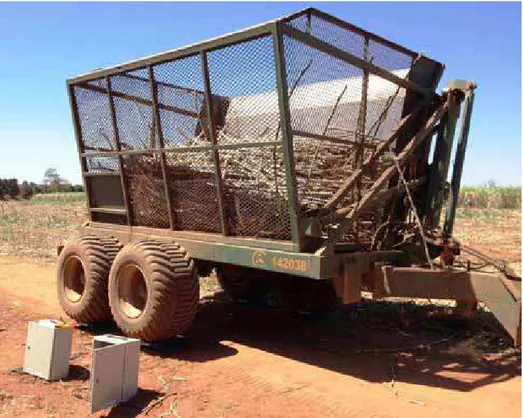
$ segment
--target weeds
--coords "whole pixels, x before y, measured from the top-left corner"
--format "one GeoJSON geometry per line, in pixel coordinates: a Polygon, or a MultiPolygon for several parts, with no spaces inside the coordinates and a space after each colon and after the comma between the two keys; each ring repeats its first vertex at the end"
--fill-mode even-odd
{"type": "Polygon", "coordinates": [[[64,204],[78,202],[86,202],[86,196],[84,192],[61,192],[59,193],[37,194],[31,200],[27,201],[32,204],[47,204],[45,205],[54,204],[64,204]]]}
{"type": "Polygon", "coordinates": [[[70,193],[75,196],[61,196],[43,195],[29,201],[19,201],[13,200],[0,202],[0,255],[20,255],[32,257],[54,259],[56,255],[56,247],[68,237],[74,234],[77,229],[87,219],[85,202],[81,200],[85,197],[79,197],[80,193],[70,193]]]}
{"type": "Polygon", "coordinates": [[[505,209],[521,209],[521,187],[496,187],[485,186],[481,187],[462,187],[460,195],[459,203],[459,207],[472,208],[505,209]]]}

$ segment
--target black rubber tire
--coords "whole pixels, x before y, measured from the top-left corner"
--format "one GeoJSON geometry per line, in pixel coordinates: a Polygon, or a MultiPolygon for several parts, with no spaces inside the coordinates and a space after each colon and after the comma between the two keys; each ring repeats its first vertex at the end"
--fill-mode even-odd
{"type": "Polygon", "coordinates": [[[67,315],[78,322],[91,323],[107,320],[111,317],[111,313],[108,302],[107,287],[110,268],[113,261],[121,247],[120,243],[114,237],[104,236],[88,235],[73,239],[66,243],[59,256],[57,268],[57,294],[61,307],[67,315]],[[79,299],[71,299],[71,280],[83,281],[83,288],[80,293],[75,293],[79,299]],[[71,272],[71,263],[76,263],[78,269],[81,264],[82,272],[75,269],[75,273],[71,272]],[[75,279],[71,274],[79,276],[75,279]]]}
{"type": "Polygon", "coordinates": [[[243,301],[250,302],[258,302],[265,296],[266,292],[265,286],[263,286],[264,282],[260,275],[259,271],[252,269],[230,265],[221,265],[216,267],[216,274],[219,284],[227,295],[235,302],[243,301]]]}
{"type": "Polygon", "coordinates": [[[198,278],[193,260],[189,258],[184,248],[175,243],[162,242],[150,239],[144,239],[126,245],[119,253],[113,263],[109,277],[109,302],[114,320],[123,333],[128,336],[148,341],[158,341],[165,340],[185,332],[192,323],[197,311],[199,296],[199,283],[198,278]],[[140,270],[146,290],[143,308],[138,316],[132,317],[127,314],[122,306],[119,285],[119,281],[126,280],[123,271],[130,266],[140,270]]]}

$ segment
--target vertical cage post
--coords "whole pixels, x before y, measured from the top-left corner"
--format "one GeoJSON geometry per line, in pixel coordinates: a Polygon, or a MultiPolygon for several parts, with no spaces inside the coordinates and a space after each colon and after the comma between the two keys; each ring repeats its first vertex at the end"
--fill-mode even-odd
{"type": "Polygon", "coordinates": [[[215,169],[215,177],[218,203],[222,233],[224,236],[229,235],[229,230],[225,212],[225,207],[223,183],[219,158],[219,154],[216,146],[217,144],[216,129],[214,121],[213,106],[210,82],[210,78],[208,66],[207,53],[204,51],[200,52],[201,62],[204,84],[204,90],[207,112],[208,130],[211,144],[215,169]]]}
{"type": "Polygon", "coordinates": [[[279,107],[283,149],[289,214],[291,227],[292,239],[296,250],[301,251],[303,248],[303,238],[302,231],[300,227],[298,196],[297,195],[292,132],[289,105],[288,90],[286,72],[282,25],[282,22],[275,22],[273,26],[272,35],[275,54],[276,74],[276,79],[279,107]]]}
{"type": "Polygon", "coordinates": [[[431,171],[431,180],[435,183],[432,207],[432,226],[435,227],[439,226],[440,222],[441,213],[444,201],[445,187],[447,180],[456,126],[459,115],[459,104],[455,95],[452,91],[449,91],[448,98],[449,107],[448,118],[444,127],[443,135],[439,137],[436,145],[433,164],[434,171],[431,171]]]}
{"type": "Polygon", "coordinates": [[[155,79],[153,67],[149,64],[148,68],[148,72],[150,83],[152,102],[154,123],[155,133],[158,139],[158,145],[160,152],[159,154],[165,193],[169,218],[170,229],[174,231],[176,224],[174,214],[172,209],[172,205],[170,185],[170,177],[167,169],[165,151],[163,132],[161,124],[161,118],[158,103],[158,86],[155,79]]]}
{"type": "MultiPolygon", "coordinates": [[[[358,115],[357,124],[357,135],[356,139],[358,142],[354,164],[355,169],[359,169],[362,167],[364,159],[364,143],[366,139],[366,123],[368,100],[369,71],[365,69],[362,69],[362,85],[361,98],[358,115]]],[[[363,59],[368,62],[369,59],[369,38],[365,36],[364,40],[363,59]]],[[[361,181],[359,181],[357,185],[357,194],[359,200],[361,197],[361,181]]]]}
{"type": "Polygon", "coordinates": [[[452,196],[450,205],[445,217],[444,232],[447,237],[453,236],[452,235],[458,202],[463,168],[469,132],[474,99],[474,87],[471,87],[465,94],[463,113],[463,119],[461,123],[460,133],[457,146],[454,164],[452,172],[451,189],[452,196]]]}
{"type": "Polygon", "coordinates": [[[124,168],[123,159],[121,152],[121,144],[120,140],[115,107],[111,84],[111,77],[106,75],[106,89],[109,101],[110,111],[115,143],[116,149],[118,153],[118,161],[120,173],[120,177],[122,190],[127,218],[128,225],[133,225],[133,221],[132,208],[130,202],[130,196],[124,168]]]}
{"type": "Polygon", "coordinates": [[[71,109],[72,113],[75,136],[82,174],[82,179],[86,196],[86,200],[87,208],[90,220],[92,220],[91,209],[91,200],[89,186],[86,180],[85,175],[87,171],[86,157],[83,156],[84,150],[80,121],[76,99],[74,92],[74,85],[68,85],[68,92],[71,109]]]}

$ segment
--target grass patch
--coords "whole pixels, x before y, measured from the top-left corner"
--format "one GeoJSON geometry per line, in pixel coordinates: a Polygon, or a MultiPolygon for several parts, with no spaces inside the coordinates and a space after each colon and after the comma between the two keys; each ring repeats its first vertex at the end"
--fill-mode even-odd
{"type": "Polygon", "coordinates": [[[33,204],[64,204],[76,202],[86,202],[86,196],[85,192],[61,192],[59,193],[54,193],[38,194],[28,201],[33,204]]]}
{"type": "Polygon", "coordinates": [[[462,187],[458,206],[465,208],[476,208],[499,209],[521,209],[521,187],[497,187],[483,186],[481,187],[462,187]]]}
{"type": "Polygon", "coordinates": [[[42,195],[45,197],[27,201],[23,200],[0,201],[0,255],[21,255],[30,257],[56,259],[56,247],[65,239],[75,234],[81,224],[87,220],[87,213],[85,201],[79,197],[78,193],[71,193],[75,196],[62,197],[42,195]]]}

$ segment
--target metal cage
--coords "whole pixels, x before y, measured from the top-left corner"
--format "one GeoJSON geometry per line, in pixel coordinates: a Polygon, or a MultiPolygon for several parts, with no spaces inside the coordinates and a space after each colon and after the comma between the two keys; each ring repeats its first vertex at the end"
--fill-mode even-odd
{"type": "MultiPolygon", "coordinates": [[[[299,252],[307,247],[311,237],[321,238],[328,234],[329,222],[315,222],[315,213],[325,207],[336,209],[354,207],[391,161],[380,156],[371,169],[338,199],[337,194],[350,176],[398,126],[399,122],[433,94],[444,67],[437,62],[315,9],[307,9],[295,14],[226,36],[107,69],[95,71],[69,80],[68,85],[83,176],[91,221],[127,225],[221,234],[226,236],[289,241],[299,252]]],[[[370,240],[384,215],[388,201],[385,197],[378,206],[360,216],[345,231],[342,241],[370,240]]],[[[418,170],[410,176],[412,181],[423,176],[428,152],[418,154],[418,170]]],[[[426,120],[429,112],[421,112],[409,128],[414,133],[426,120]]],[[[394,149],[400,152],[406,141],[400,135],[394,142],[394,149]]]]}

